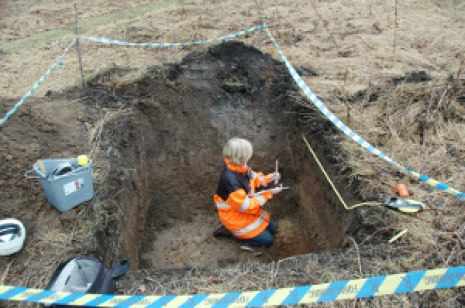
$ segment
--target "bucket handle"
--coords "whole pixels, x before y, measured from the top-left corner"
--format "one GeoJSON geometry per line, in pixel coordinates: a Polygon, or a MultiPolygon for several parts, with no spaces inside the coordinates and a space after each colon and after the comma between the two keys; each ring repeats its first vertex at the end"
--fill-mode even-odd
{"type": "Polygon", "coordinates": [[[89,168],[86,166],[84,166],[72,171],[71,173],[74,175],[79,175],[85,173],[89,171],[89,168]]]}
{"type": "Polygon", "coordinates": [[[30,174],[31,172],[35,172],[35,170],[33,169],[26,171],[24,175],[25,175],[26,178],[31,179],[39,179],[42,178],[36,175],[35,176],[30,174]]]}
{"type": "Polygon", "coordinates": [[[81,168],[77,169],[59,176],[53,174],[48,177],[48,181],[54,181],[65,178],[69,177],[70,175],[74,176],[78,176],[88,172],[88,170],[90,169],[86,168],[84,170],[82,166],[81,168]]]}

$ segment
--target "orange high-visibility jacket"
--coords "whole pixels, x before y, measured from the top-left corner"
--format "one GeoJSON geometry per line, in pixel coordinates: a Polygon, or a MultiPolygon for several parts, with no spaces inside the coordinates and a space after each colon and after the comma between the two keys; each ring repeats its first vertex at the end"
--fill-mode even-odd
{"type": "Polygon", "coordinates": [[[214,201],[216,205],[219,217],[223,225],[232,232],[235,237],[243,239],[247,239],[254,238],[267,228],[270,218],[269,214],[263,209],[263,205],[269,200],[273,198],[273,194],[268,191],[259,192],[250,197],[248,195],[251,190],[251,187],[256,188],[263,186],[267,186],[271,181],[271,175],[265,176],[261,173],[253,172],[249,167],[237,165],[230,162],[225,158],[225,166],[220,178],[216,193],[214,196],[214,201]]]}

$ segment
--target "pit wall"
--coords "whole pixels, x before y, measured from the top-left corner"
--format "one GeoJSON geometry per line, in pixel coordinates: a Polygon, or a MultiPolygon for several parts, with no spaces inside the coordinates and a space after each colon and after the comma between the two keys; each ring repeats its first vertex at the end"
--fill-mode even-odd
{"type": "MultiPolygon", "coordinates": [[[[316,251],[329,250],[341,247],[344,243],[345,236],[350,232],[349,228],[354,220],[352,213],[346,211],[334,192],[320,168],[313,157],[305,147],[294,153],[294,159],[299,162],[300,167],[298,173],[297,187],[299,194],[299,202],[300,206],[299,211],[302,226],[306,226],[307,236],[312,243],[316,251]]],[[[332,174],[332,167],[321,154],[322,150],[314,150],[319,158],[320,162],[328,173],[332,174]]],[[[336,182],[337,187],[344,187],[344,189],[337,188],[343,190],[347,188],[336,182]]],[[[303,145],[299,144],[295,148],[301,147],[303,145]]],[[[317,149],[317,144],[313,142],[314,145],[317,149]]],[[[334,179],[334,176],[330,178],[334,179]]]]}
{"type": "Polygon", "coordinates": [[[338,172],[338,166],[343,165],[344,154],[340,148],[338,141],[342,136],[320,112],[311,106],[294,105],[293,112],[288,118],[288,132],[290,146],[293,150],[292,155],[293,163],[297,176],[296,181],[300,206],[299,215],[303,226],[306,226],[307,235],[314,245],[315,251],[330,250],[341,247],[345,244],[347,236],[351,236],[358,228],[357,223],[358,219],[355,213],[346,210],[324,174],[325,171],[346,203],[351,203],[355,198],[354,194],[357,190],[356,184],[350,184],[345,176],[338,172]],[[317,163],[304,141],[304,137],[315,153],[322,167],[317,163]],[[310,122],[305,120],[309,118],[314,119],[310,122]]]}
{"type": "MultiPolygon", "coordinates": [[[[295,86],[284,66],[258,51],[238,44],[214,48],[205,60],[202,54],[193,54],[181,64],[162,70],[167,75],[152,74],[122,88],[122,95],[136,95],[131,106],[132,114],[115,120],[105,126],[108,138],[105,145],[118,153],[107,158],[110,169],[102,196],[102,222],[97,233],[98,245],[105,260],[114,262],[121,258],[130,259],[133,271],[139,267],[141,247],[149,244],[156,235],[146,227],[166,228],[175,223],[188,222],[195,214],[215,215],[216,211],[212,202],[219,174],[223,166],[222,147],[230,137],[239,136],[249,139],[254,143],[254,154],[251,163],[255,170],[272,172],[278,158],[284,184],[293,188],[275,199],[282,205],[274,208],[272,215],[277,218],[292,214],[297,215],[309,242],[309,251],[325,250],[341,246],[355,219],[340,203],[300,136],[305,134],[331,178],[335,178],[334,165],[341,157],[336,140],[337,133],[318,111],[297,104],[291,97],[297,96],[295,86]],[[239,61],[251,60],[253,65],[231,65],[224,62],[225,56],[239,55],[245,50],[249,54],[239,61]],[[245,88],[230,83],[240,77],[245,88]],[[302,121],[301,116],[311,114],[314,121],[302,121]],[[233,52],[230,48],[237,48],[239,52],[233,52]],[[262,77],[266,73],[266,82],[262,77]],[[218,61],[213,56],[223,59],[218,61]]],[[[351,189],[347,184],[335,182],[341,193],[348,197],[351,189]]]]}
{"type": "Polygon", "coordinates": [[[101,259],[106,261],[109,266],[123,259],[128,259],[131,264],[131,270],[137,270],[139,262],[139,252],[141,244],[141,237],[150,198],[147,182],[147,171],[144,146],[141,133],[136,129],[134,114],[118,118],[104,127],[109,131],[102,141],[102,147],[110,149],[100,158],[108,172],[105,180],[105,184],[100,187],[98,193],[98,199],[95,203],[97,229],[95,234],[98,248],[97,254],[101,259]]]}
{"type": "MultiPolygon", "coordinates": [[[[187,221],[194,212],[200,212],[206,215],[214,215],[215,211],[211,200],[215,187],[218,174],[222,167],[221,155],[222,147],[218,144],[212,144],[198,152],[203,154],[188,156],[179,154],[179,146],[187,142],[188,134],[180,143],[158,140],[153,132],[158,129],[145,106],[143,112],[129,118],[120,127],[135,128],[123,131],[115,130],[112,135],[119,134],[121,154],[124,159],[118,159],[118,166],[114,166],[109,174],[108,197],[103,203],[102,227],[97,234],[99,254],[111,264],[120,259],[130,259],[132,271],[139,269],[141,248],[151,242],[156,233],[146,231],[146,224],[159,225],[168,225],[176,221],[187,221]],[[203,167],[200,173],[196,168],[197,164],[203,167]],[[178,181],[180,176],[185,176],[186,181],[178,181]],[[194,170],[193,174],[188,175],[186,170],[194,170]],[[198,177],[195,183],[191,182],[194,176],[198,177]],[[194,184],[199,189],[199,191],[193,190],[194,184]]],[[[323,173],[299,135],[288,133],[302,128],[295,127],[295,117],[287,117],[284,123],[285,127],[278,128],[275,134],[277,142],[265,144],[257,143],[255,154],[256,162],[261,162],[258,167],[269,168],[278,156],[284,184],[294,188],[275,201],[281,204],[273,208],[272,215],[278,219],[289,215],[288,211],[294,211],[309,242],[306,252],[335,249],[342,246],[346,235],[351,232],[355,218],[352,213],[345,210],[329,184],[323,173]]],[[[330,146],[327,141],[319,140],[315,135],[307,137],[327,172],[334,178],[333,166],[325,156],[332,153],[333,149],[324,149],[330,146]]],[[[348,196],[347,185],[336,183],[342,194],[348,196]]]]}

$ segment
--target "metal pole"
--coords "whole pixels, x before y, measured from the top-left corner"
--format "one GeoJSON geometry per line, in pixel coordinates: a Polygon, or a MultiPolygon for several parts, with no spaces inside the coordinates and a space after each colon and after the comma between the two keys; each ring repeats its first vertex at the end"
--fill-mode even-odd
{"type": "Polygon", "coordinates": [[[79,29],[78,25],[79,15],[76,4],[74,4],[76,21],[76,43],[78,55],[79,62],[79,66],[81,74],[82,84],[83,88],[87,88],[87,84],[85,78],[83,70],[82,59],[80,46],[79,39],[79,29]]]}

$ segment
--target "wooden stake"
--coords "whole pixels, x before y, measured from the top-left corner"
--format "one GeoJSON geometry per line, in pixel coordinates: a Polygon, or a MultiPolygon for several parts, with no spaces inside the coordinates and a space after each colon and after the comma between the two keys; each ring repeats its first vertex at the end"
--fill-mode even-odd
{"type": "Polygon", "coordinates": [[[83,70],[82,59],[80,46],[79,39],[79,29],[78,25],[79,15],[76,4],[74,4],[76,21],[76,43],[78,55],[79,62],[79,66],[81,74],[82,84],[83,88],[87,88],[87,84],[85,78],[83,70]]]}
{"type": "MultiPolygon", "coordinates": [[[[262,26],[264,25],[264,21],[262,13],[260,4],[259,4],[258,0],[255,0],[255,3],[258,9],[259,13],[260,19],[262,26]]],[[[259,40],[258,44],[259,46],[259,50],[261,50],[262,39],[263,35],[263,27],[261,27],[260,30],[259,40]]]]}
{"type": "Polygon", "coordinates": [[[328,26],[328,21],[323,19],[319,12],[315,3],[314,0],[310,1],[313,8],[314,9],[317,16],[322,23],[324,27],[325,27],[329,34],[331,39],[336,46],[336,47],[340,48],[339,44],[336,41],[331,31],[328,26]]]}
{"type": "Polygon", "coordinates": [[[347,96],[346,87],[348,76],[348,71],[347,66],[345,69],[343,86],[342,93],[343,99],[346,106],[346,110],[347,122],[350,123],[350,111],[351,107],[349,103],[348,104],[347,96]]]}
{"type": "Polygon", "coordinates": [[[396,38],[398,21],[398,2],[399,1],[395,0],[395,12],[394,29],[394,39],[393,43],[394,55],[396,55],[396,38]]]}

